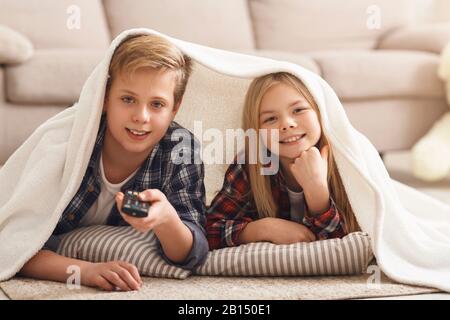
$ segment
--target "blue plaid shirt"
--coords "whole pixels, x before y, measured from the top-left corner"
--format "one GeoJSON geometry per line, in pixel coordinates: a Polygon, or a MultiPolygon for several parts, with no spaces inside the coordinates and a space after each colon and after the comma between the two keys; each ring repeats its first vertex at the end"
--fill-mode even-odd
{"type": "MultiPolygon", "coordinates": [[[[205,234],[205,204],[204,167],[199,158],[200,147],[198,141],[194,138],[193,134],[176,123],[172,122],[165,135],[155,147],[135,175],[127,183],[122,186],[121,191],[132,190],[142,191],[149,189],[158,189],[162,191],[175,209],[183,222],[192,232],[194,241],[191,251],[183,263],[177,264],[170,261],[164,253],[159,243],[159,247],[162,257],[168,262],[189,270],[205,261],[208,250],[208,245],[205,234]],[[180,157],[177,159],[187,158],[184,152],[189,156],[190,164],[172,162],[171,155],[175,150],[180,157]],[[184,142],[191,141],[190,147],[184,143],[179,143],[180,136],[184,142]],[[181,135],[177,135],[178,131],[173,134],[176,129],[181,129],[181,135]],[[197,164],[193,161],[197,158],[197,164]]],[[[101,191],[101,187],[99,171],[99,164],[106,128],[106,115],[102,117],[94,148],[85,175],[77,192],[64,211],[51,237],[43,248],[56,251],[59,241],[57,235],[69,232],[79,227],[81,220],[96,201],[101,191]]],[[[129,224],[121,216],[114,202],[106,223],[113,226],[124,226],[129,224]]]]}

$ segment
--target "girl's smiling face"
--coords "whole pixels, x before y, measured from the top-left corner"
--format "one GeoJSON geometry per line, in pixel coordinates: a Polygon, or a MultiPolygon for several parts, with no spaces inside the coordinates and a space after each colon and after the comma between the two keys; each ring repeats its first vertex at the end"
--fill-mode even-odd
{"type": "Polygon", "coordinates": [[[271,151],[279,155],[281,161],[284,159],[290,161],[300,156],[301,152],[309,149],[317,144],[321,136],[321,127],[316,112],[301,93],[291,86],[280,82],[274,85],[263,95],[260,106],[259,119],[260,129],[267,129],[269,136],[274,129],[278,133],[279,137],[278,142],[278,150],[271,145],[270,139],[266,136],[262,137],[267,148],[271,151]]]}

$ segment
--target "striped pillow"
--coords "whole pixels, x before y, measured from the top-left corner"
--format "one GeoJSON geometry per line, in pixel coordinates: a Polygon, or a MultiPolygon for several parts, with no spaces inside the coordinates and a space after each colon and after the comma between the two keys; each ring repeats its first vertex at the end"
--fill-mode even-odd
{"type": "Polygon", "coordinates": [[[298,243],[287,245],[277,245],[267,242],[259,242],[211,251],[205,263],[194,270],[194,274],[203,275],[240,276],[284,276],[317,275],[348,275],[364,273],[373,257],[368,234],[360,232],[355,232],[349,234],[341,239],[331,239],[306,243],[298,243]]]}
{"type": "Polygon", "coordinates": [[[94,262],[103,262],[119,260],[125,261],[136,266],[140,274],[148,276],[169,278],[186,279],[192,272],[169,264],[160,255],[157,245],[157,238],[153,232],[149,232],[145,234],[139,232],[129,226],[122,227],[100,225],[80,228],[60,236],[61,242],[58,247],[57,253],[64,256],[94,262]]]}

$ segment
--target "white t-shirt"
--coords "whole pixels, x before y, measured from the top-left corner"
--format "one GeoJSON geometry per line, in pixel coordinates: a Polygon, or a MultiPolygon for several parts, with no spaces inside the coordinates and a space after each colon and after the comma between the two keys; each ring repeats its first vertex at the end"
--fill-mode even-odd
{"type": "Polygon", "coordinates": [[[117,184],[113,184],[108,181],[105,175],[102,155],[100,158],[100,173],[101,179],[100,184],[101,190],[97,200],[91,207],[86,214],[80,221],[80,226],[101,225],[106,224],[106,222],[113,206],[115,203],[115,197],[116,193],[120,191],[122,186],[130,180],[136,173],[140,169],[138,169],[123,181],[117,184]]]}
{"type": "Polygon", "coordinates": [[[305,204],[304,193],[302,192],[296,192],[292,191],[289,189],[287,189],[290,202],[290,212],[291,220],[300,223],[302,222],[305,215],[306,208],[305,204]]]}

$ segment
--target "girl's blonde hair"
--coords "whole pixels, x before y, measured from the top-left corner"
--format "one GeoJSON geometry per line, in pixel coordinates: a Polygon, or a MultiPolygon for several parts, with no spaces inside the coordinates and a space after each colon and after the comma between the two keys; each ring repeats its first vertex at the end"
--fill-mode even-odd
{"type": "MultiPolygon", "coordinates": [[[[290,86],[298,91],[308,102],[317,114],[322,132],[321,136],[317,145],[320,151],[323,146],[329,145],[328,168],[327,179],[331,197],[334,199],[336,206],[344,221],[345,227],[347,233],[360,230],[337,168],[333,155],[332,149],[326,136],[323,132],[320,111],[312,95],[303,83],[296,77],[288,73],[281,72],[265,75],[254,79],[250,85],[245,98],[243,117],[243,128],[245,131],[249,129],[254,129],[259,133],[260,125],[259,117],[261,101],[265,93],[273,86],[281,83],[290,86]]],[[[273,197],[271,188],[270,175],[260,175],[262,167],[262,163],[259,158],[256,164],[251,164],[247,161],[246,166],[249,176],[252,194],[260,218],[267,217],[275,217],[278,210],[278,206],[273,197]]],[[[246,160],[250,157],[249,153],[250,151],[248,144],[246,144],[246,160]]],[[[257,139],[258,142],[257,149],[258,158],[261,150],[260,140],[257,139]]]]}

